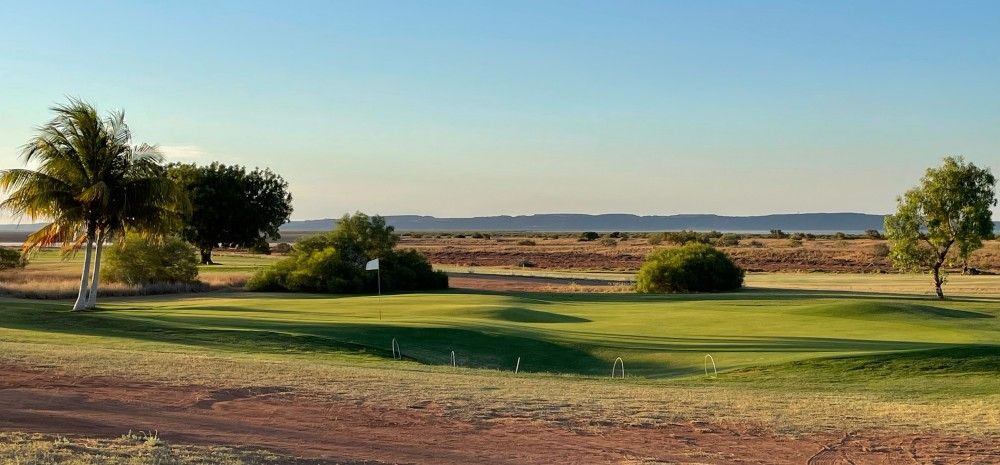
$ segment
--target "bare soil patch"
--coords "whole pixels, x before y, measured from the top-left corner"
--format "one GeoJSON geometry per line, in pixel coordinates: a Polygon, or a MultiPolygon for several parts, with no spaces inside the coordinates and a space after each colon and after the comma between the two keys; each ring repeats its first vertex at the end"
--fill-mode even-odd
{"type": "Polygon", "coordinates": [[[789,436],[762,429],[705,422],[697,419],[655,427],[629,427],[612,424],[583,428],[514,416],[495,416],[478,420],[454,418],[432,401],[395,406],[372,399],[350,401],[304,393],[283,386],[217,389],[211,386],[162,384],[109,377],[70,376],[51,370],[6,362],[0,364],[0,430],[115,437],[129,430],[157,431],[167,441],[256,447],[335,462],[463,464],[597,463],[646,464],[671,463],[734,464],[873,463],[997,463],[995,443],[989,439],[945,434],[913,434],[874,430],[789,436]]]}
{"type": "MultiPolygon", "coordinates": [[[[636,271],[648,254],[657,249],[677,246],[667,243],[652,245],[647,238],[632,238],[615,242],[612,247],[597,241],[579,241],[573,238],[546,238],[527,236],[516,236],[485,239],[423,236],[419,237],[404,236],[399,247],[416,249],[427,255],[432,263],[443,265],[495,267],[519,267],[526,263],[541,269],[620,271],[636,271]],[[524,241],[529,241],[535,245],[519,245],[524,241]]],[[[834,239],[816,239],[793,243],[787,239],[745,239],[737,246],[720,247],[740,266],[750,272],[842,272],[884,273],[893,271],[890,261],[884,255],[885,240],[869,239],[838,240],[834,239]]],[[[970,259],[969,266],[986,272],[1000,272],[1000,241],[986,241],[983,248],[975,252],[970,259]]]]}

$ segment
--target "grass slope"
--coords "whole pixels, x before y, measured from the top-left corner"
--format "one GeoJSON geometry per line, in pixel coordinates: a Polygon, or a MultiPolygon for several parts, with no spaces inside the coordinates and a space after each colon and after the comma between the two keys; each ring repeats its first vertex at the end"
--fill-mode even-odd
{"type": "Polygon", "coordinates": [[[448,364],[453,350],[461,366],[510,370],[521,356],[521,371],[607,376],[615,357],[622,357],[630,376],[686,379],[703,373],[704,356],[711,353],[723,374],[719,383],[750,383],[771,386],[828,386],[835,382],[858,389],[893,390],[931,395],[969,395],[998,394],[1000,354],[1000,307],[995,299],[956,299],[941,302],[917,297],[801,291],[746,291],[732,294],[675,296],[468,293],[455,291],[430,294],[349,297],[281,294],[215,293],[183,297],[169,296],[105,300],[102,311],[80,314],[69,313],[67,304],[12,300],[0,301],[0,341],[93,346],[143,351],[238,352],[265,356],[376,362],[388,358],[392,338],[397,340],[406,359],[428,364],[448,364]]]}

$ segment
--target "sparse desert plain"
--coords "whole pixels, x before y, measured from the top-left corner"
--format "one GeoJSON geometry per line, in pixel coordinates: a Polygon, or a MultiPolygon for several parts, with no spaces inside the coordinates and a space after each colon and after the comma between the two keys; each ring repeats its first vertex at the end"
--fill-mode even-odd
{"type": "MultiPolygon", "coordinates": [[[[137,295],[136,289],[110,286],[99,310],[70,314],[68,301],[3,297],[0,306],[0,456],[5,462],[38,463],[59,459],[73,464],[129,460],[138,463],[925,463],[997,463],[1000,420],[1000,275],[951,276],[948,300],[934,299],[927,275],[791,272],[750,273],[744,290],[732,293],[653,296],[628,293],[629,267],[600,271],[570,264],[581,254],[642,254],[653,247],[634,239],[609,250],[568,239],[536,240],[535,246],[500,245],[500,253],[531,253],[540,265],[527,268],[489,262],[435,264],[452,272],[452,290],[431,293],[354,296],[244,292],[239,287],[253,271],[279,257],[228,253],[217,254],[218,265],[200,267],[203,288],[158,290],[164,295],[137,295]],[[535,291],[496,290],[520,281],[535,291]]],[[[64,261],[45,251],[25,269],[0,275],[9,296],[32,289],[28,282],[71,282],[80,258],[64,261]]],[[[431,257],[474,256],[491,246],[472,239],[404,238],[400,246],[420,248],[431,257]]],[[[830,256],[859,256],[871,244],[863,241],[817,242],[808,250],[829,251],[830,256]]],[[[778,256],[781,246],[751,248],[759,256],[778,256]]],[[[982,252],[986,271],[997,248],[994,240],[982,252]]]]}

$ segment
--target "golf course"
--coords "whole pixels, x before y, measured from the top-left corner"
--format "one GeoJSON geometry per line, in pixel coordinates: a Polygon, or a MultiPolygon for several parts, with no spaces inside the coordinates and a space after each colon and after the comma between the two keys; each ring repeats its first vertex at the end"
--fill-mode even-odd
{"type": "MultiPolygon", "coordinates": [[[[510,293],[463,289],[411,294],[348,296],[220,291],[195,294],[108,298],[95,312],[69,312],[69,302],[4,298],[0,327],[0,366],[11,385],[0,397],[0,404],[14,414],[0,424],[52,434],[120,435],[128,431],[155,431],[157,436],[181,444],[252,442],[265,449],[305,457],[376,458],[388,463],[415,455],[411,448],[429,440],[440,454],[441,444],[414,431],[487,441],[476,453],[500,464],[510,459],[511,440],[524,445],[519,461],[529,462],[566,446],[548,430],[595,431],[624,428],[654,435],[670,434],[706,444],[670,452],[670,459],[712,456],[734,449],[724,442],[754,438],[753,448],[739,452],[746,462],[766,457],[771,446],[782,450],[782,463],[823,463],[821,453],[846,430],[871,443],[840,441],[835,454],[921,437],[923,444],[884,454],[889,459],[904,453],[986,460],[1000,431],[1000,303],[994,296],[957,296],[941,301],[920,294],[755,287],[732,293],[677,295],[546,293],[510,293]],[[370,438],[364,444],[392,444],[375,451],[351,442],[373,431],[341,430],[357,422],[358,411],[373,408],[383,413],[401,411],[486,428],[479,434],[414,419],[378,420],[406,439],[370,438]],[[704,437],[710,425],[727,425],[730,438],[704,437]],[[212,415],[212,423],[200,426],[197,419],[179,415],[212,415]],[[237,416],[233,425],[217,423],[228,414],[237,416]],[[536,431],[537,441],[523,439],[526,430],[536,431]],[[951,450],[957,437],[964,441],[961,450],[951,450]],[[64,393],[51,387],[76,386],[64,393]],[[516,418],[517,431],[505,431],[516,418]]],[[[588,439],[565,457],[588,458],[660,453],[633,444],[599,445],[588,439]]],[[[235,463],[273,463],[248,452],[174,448],[171,457],[224,458],[235,463]]],[[[49,436],[21,436],[6,439],[21,448],[14,457],[49,449],[49,436]]],[[[123,456],[142,457],[150,451],[144,437],[124,444],[123,456]]],[[[121,443],[94,445],[95,457],[108,457],[121,443]]],[[[759,281],[788,285],[792,274],[759,281]]],[[[471,460],[461,454],[438,462],[471,460]]],[[[853,286],[875,277],[855,276],[853,286]]]]}

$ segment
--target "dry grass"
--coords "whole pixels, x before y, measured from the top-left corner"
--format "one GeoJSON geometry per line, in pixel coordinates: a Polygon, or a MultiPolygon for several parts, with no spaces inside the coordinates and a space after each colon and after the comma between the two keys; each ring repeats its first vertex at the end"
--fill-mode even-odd
{"type": "Polygon", "coordinates": [[[695,420],[765,428],[785,434],[841,430],[848,423],[854,428],[887,428],[909,431],[946,431],[977,435],[1000,435],[1000,412],[995,407],[1000,400],[1000,393],[974,398],[944,399],[911,398],[873,392],[793,391],[720,384],[707,379],[668,383],[641,379],[612,380],[537,374],[514,375],[508,372],[421,365],[413,363],[354,359],[280,358],[234,354],[224,356],[169,352],[149,352],[46,344],[0,342],[0,358],[21,364],[53,367],[69,376],[108,376],[180,385],[200,384],[205,386],[239,388],[281,386],[295,389],[301,395],[330,400],[377,404],[401,408],[421,402],[432,402],[442,407],[446,415],[465,420],[487,420],[500,417],[527,418],[587,431],[609,425],[648,427],[695,420]]]}
{"type": "MultiPolygon", "coordinates": [[[[530,238],[536,244],[531,246],[518,245],[521,240],[529,240],[529,235],[487,239],[422,236],[418,237],[404,236],[400,247],[414,248],[426,254],[434,264],[461,266],[480,266],[518,268],[518,264],[526,260],[543,269],[603,271],[636,271],[648,253],[660,248],[676,246],[666,243],[652,246],[646,238],[635,238],[619,241],[612,248],[597,241],[582,242],[572,238],[530,238]]],[[[884,240],[862,239],[847,240],[827,239],[805,240],[797,246],[787,239],[752,238],[762,247],[749,246],[751,240],[744,240],[736,247],[720,247],[735,259],[737,263],[749,271],[793,271],[860,272],[892,272],[891,263],[876,250],[884,240]]],[[[974,252],[969,266],[1000,273],[1000,241],[986,241],[984,248],[974,252]]]]}
{"type": "MultiPolygon", "coordinates": [[[[65,261],[60,260],[52,253],[31,261],[26,268],[0,271],[0,295],[36,299],[69,299],[77,296],[80,283],[81,263],[79,257],[65,261]]],[[[99,293],[101,297],[151,295],[202,292],[243,288],[250,276],[251,271],[220,271],[201,273],[197,283],[155,283],[136,286],[113,282],[102,282],[99,293]]]]}
{"type": "Polygon", "coordinates": [[[140,465],[220,465],[283,464],[297,463],[298,460],[263,451],[237,450],[229,447],[173,445],[160,440],[155,434],[130,431],[115,439],[94,439],[21,433],[0,433],[0,464],[29,464],[94,465],[117,464],[140,465]]]}

